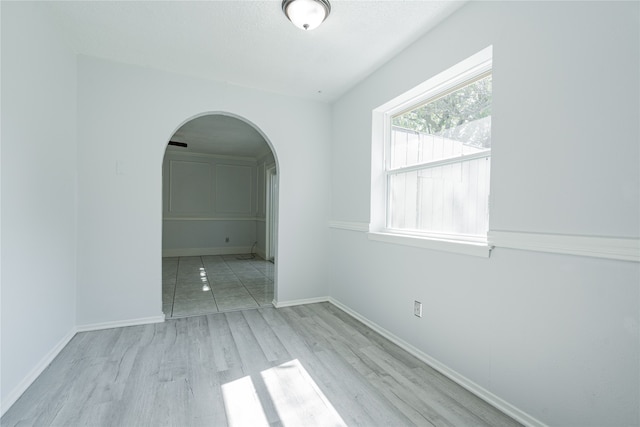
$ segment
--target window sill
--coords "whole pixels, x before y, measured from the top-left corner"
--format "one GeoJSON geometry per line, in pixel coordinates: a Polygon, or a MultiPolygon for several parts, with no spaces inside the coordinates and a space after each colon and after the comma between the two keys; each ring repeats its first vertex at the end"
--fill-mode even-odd
{"type": "Polygon", "coordinates": [[[369,232],[368,237],[370,240],[434,250],[480,257],[489,258],[492,247],[485,243],[470,242],[439,239],[428,237],[404,235],[384,232],[369,232]]]}

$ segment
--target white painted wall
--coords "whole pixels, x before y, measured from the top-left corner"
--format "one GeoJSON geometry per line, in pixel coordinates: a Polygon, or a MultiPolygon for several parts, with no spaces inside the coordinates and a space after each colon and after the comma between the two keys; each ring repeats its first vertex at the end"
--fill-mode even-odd
{"type": "Polygon", "coordinates": [[[31,3],[2,2],[2,44],[1,137],[2,141],[1,188],[2,203],[1,242],[2,261],[1,314],[1,395],[3,412],[19,395],[39,371],[44,368],[50,351],[66,341],[75,329],[76,283],[76,58],[63,45],[42,9],[31,3]]]}
{"type": "Polygon", "coordinates": [[[78,74],[78,201],[78,325],[150,317],[161,315],[161,250],[162,200],[161,170],[166,144],[177,128],[192,117],[205,113],[228,112],[244,118],[261,130],[275,151],[280,175],[280,228],[276,277],[278,302],[326,295],[326,248],[329,198],[329,182],[326,176],[329,166],[330,110],[327,105],[264,93],[248,89],[80,56],[78,74]],[[119,161],[122,174],[117,174],[116,165],[119,161]]]}
{"type": "MultiPolygon", "coordinates": [[[[497,230],[638,238],[640,234],[639,60],[639,4],[602,2],[470,2],[339,100],[333,105],[332,186],[332,220],[368,224],[370,215],[371,110],[486,47],[493,44],[494,89],[490,230],[497,230]]],[[[549,425],[638,425],[640,360],[638,324],[640,309],[640,271],[637,263],[496,248],[489,259],[479,258],[369,241],[365,233],[336,229],[331,232],[329,295],[492,393],[549,425]],[[424,318],[415,318],[412,312],[414,299],[424,302],[424,318]]]]}
{"type": "Polygon", "coordinates": [[[163,256],[191,256],[237,254],[248,254],[257,240],[257,220],[182,220],[164,219],[163,224],[163,256]],[[228,236],[230,242],[225,242],[228,236]]]}
{"type": "Polygon", "coordinates": [[[1,345],[1,391],[3,406],[78,325],[161,316],[160,277],[162,210],[161,169],[166,142],[180,125],[203,112],[230,112],[248,119],[264,133],[277,153],[280,180],[280,225],[277,299],[283,302],[326,295],[328,282],[331,296],[533,416],[552,425],[640,424],[638,412],[640,273],[637,263],[511,250],[496,248],[489,260],[369,241],[364,233],[326,229],[327,209],[331,200],[332,220],[369,222],[371,110],[489,44],[494,46],[494,111],[491,230],[639,237],[639,127],[638,3],[539,3],[471,2],[334,104],[332,117],[327,106],[238,87],[84,57],[77,59],[64,49],[43,10],[30,3],[2,3],[2,72],[1,345]],[[414,298],[424,302],[425,318],[416,319],[411,310],[414,298]]]}
{"type": "Polygon", "coordinates": [[[258,192],[256,175],[257,171],[256,160],[242,160],[202,155],[195,155],[176,152],[166,152],[163,164],[163,231],[162,236],[163,256],[214,255],[248,253],[257,240],[256,229],[257,197],[258,192]]]}

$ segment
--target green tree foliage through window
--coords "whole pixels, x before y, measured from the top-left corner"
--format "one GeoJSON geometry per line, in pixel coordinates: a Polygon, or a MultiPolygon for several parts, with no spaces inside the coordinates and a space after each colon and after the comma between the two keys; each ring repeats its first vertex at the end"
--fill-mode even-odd
{"type": "Polygon", "coordinates": [[[492,75],[484,77],[415,108],[392,118],[392,126],[412,130],[416,132],[443,136],[460,141],[467,145],[483,148],[490,148],[491,144],[490,127],[492,92],[492,75]]]}

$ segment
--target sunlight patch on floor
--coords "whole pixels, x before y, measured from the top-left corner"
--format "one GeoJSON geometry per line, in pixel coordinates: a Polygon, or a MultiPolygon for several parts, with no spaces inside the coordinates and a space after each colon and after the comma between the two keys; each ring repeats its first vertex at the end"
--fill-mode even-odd
{"type": "Polygon", "coordinates": [[[246,376],[222,385],[222,389],[228,424],[231,427],[241,427],[248,426],[253,427],[270,426],[255,385],[253,381],[263,381],[269,396],[260,396],[270,400],[277,413],[279,424],[285,427],[313,426],[332,427],[346,427],[347,425],[316,383],[302,365],[297,358],[280,365],[262,371],[259,377],[246,376]]]}
{"type": "Polygon", "coordinates": [[[270,395],[272,401],[278,413],[282,425],[287,427],[315,425],[329,427],[347,425],[299,361],[296,359],[261,372],[261,375],[270,395]]]}
{"type": "Polygon", "coordinates": [[[253,383],[249,375],[236,380],[222,385],[223,398],[227,417],[229,427],[240,427],[251,426],[260,427],[269,425],[253,383]]]}

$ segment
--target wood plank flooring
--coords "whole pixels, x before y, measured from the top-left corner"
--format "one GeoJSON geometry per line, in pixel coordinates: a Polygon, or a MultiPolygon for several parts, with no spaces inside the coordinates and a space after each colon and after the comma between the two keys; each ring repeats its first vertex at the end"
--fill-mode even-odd
{"type": "Polygon", "coordinates": [[[514,426],[519,424],[441,375],[423,363],[331,304],[322,303],[277,309],[269,307],[170,320],[160,324],[78,333],[54,361],[0,420],[0,426],[181,426],[434,426],[514,426]]]}

